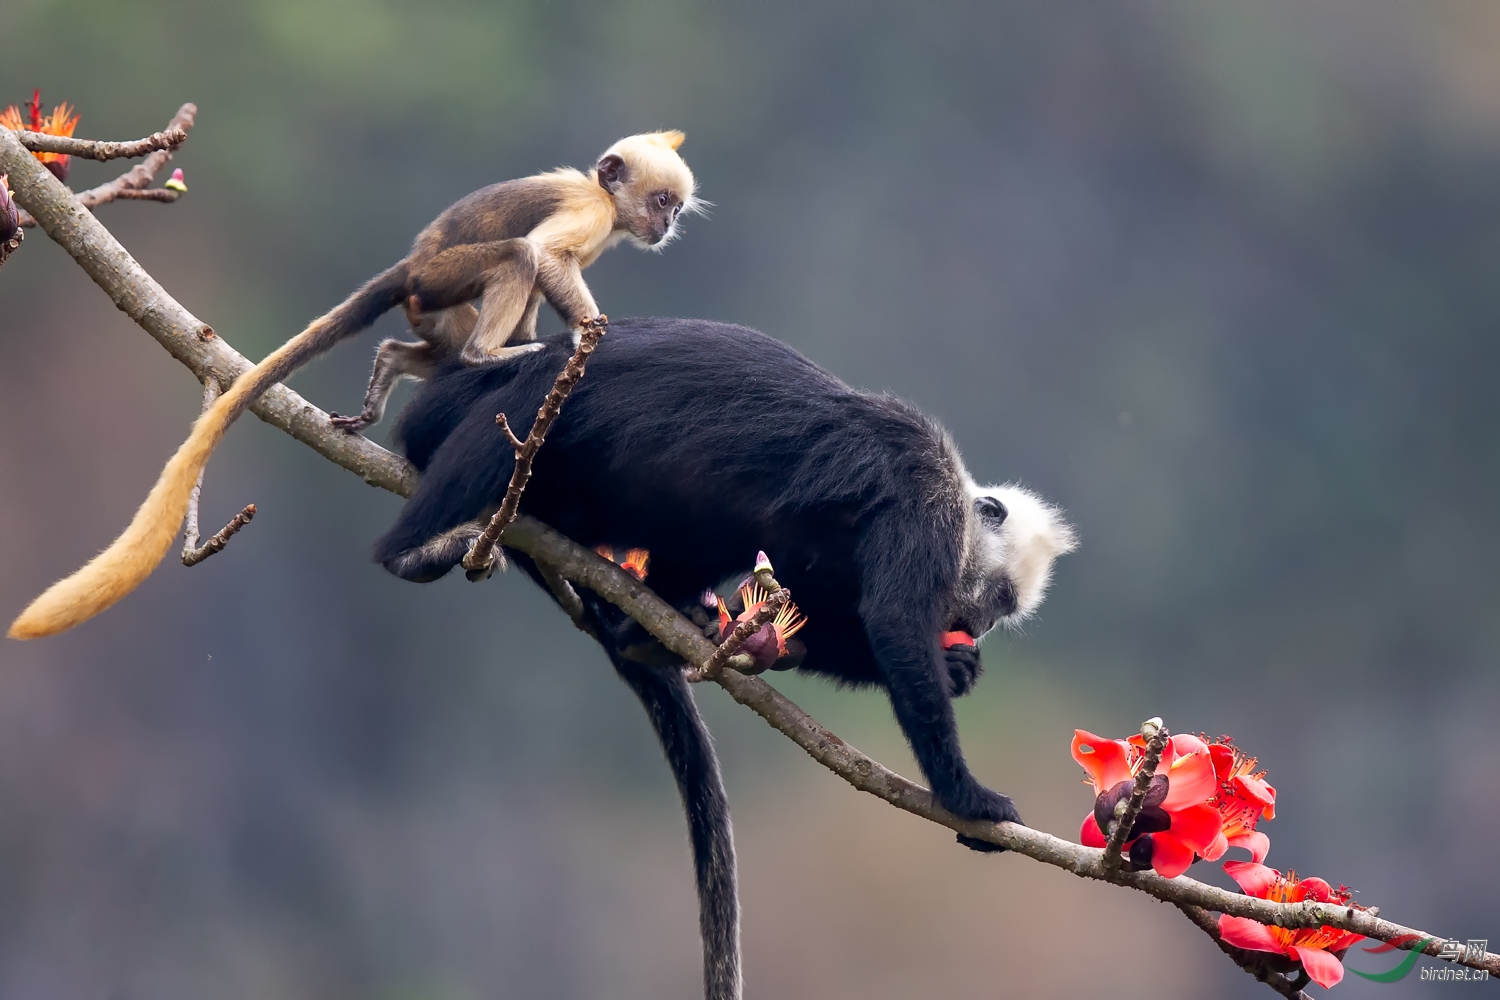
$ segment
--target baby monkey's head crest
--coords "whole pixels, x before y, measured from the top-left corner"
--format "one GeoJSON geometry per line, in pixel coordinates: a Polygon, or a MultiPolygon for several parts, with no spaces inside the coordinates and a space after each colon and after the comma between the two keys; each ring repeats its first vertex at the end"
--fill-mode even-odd
{"type": "Polygon", "coordinates": [[[676,224],[681,213],[700,211],[705,203],[695,197],[696,184],[692,173],[677,152],[685,137],[682,132],[674,130],[639,134],[622,139],[609,148],[598,161],[595,172],[599,185],[613,197],[616,207],[616,227],[626,233],[631,241],[643,248],[662,248],[677,235],[676,224]]]}

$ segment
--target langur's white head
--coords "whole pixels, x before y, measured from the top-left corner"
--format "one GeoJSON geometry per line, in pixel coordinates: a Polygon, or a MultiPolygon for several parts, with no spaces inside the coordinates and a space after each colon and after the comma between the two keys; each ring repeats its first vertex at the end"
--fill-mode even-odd
{"type": "Polygon", "coordinates": [[[965,483],[969,502],[966,538],[966,555],[960,590],[960,602],[951,629],[968,633],[976,639],[1000,623],[1012,627],[1033,614],[1046,595],[1055,559],[1077,548],[1077,537],[1060,510],[1019,485],[981,486],[970,480],[965,483]]]}
{"type": "Polygon", "coordinates": [[[639,134],[622,139],[609,148],[598,161],[595,170],[596,181],[615,199],[617,227],[638,247],[661,249],[677,235],[676,224],[683,213],[700,211],[705,203],[695,197],[696,184],[692,172],[676,151],[686,137],[676,130],[639,134]]]}

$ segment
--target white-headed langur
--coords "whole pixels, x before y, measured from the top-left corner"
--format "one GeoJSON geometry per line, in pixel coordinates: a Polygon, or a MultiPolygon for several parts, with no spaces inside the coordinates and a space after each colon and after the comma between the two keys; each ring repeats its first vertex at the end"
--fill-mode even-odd
{"type": "MultiPolygon", "coordinates": [[[[743,579],[758,550],[765,552],[806,618],[783,665],[851,686],[882,686],[939,804],[963,819],[1019,820],[1011,799],[984,786],[971,773],[961,749],[951,700],[970,691],[981,670],[976,640],[996,626],[1020,623],[1042,603],[1056,557],[1075,548],[1075,535],[1058,510],[1019,485],[981,486],[972,479],[949,436],[933,421],[895,397],[854,390],[783,344],[752,329],[705,321],[647,318],[614,322],[553,428],[519,508],[586,546],[650,551],[648,586],[685,613],[703,608],[705,588],[743,579]]],[[[566,339],[504,366],[474,370],[452,362],[435,373],[403,415],[398,436],[423,477],[394,525],[376,545],[375,558],[394,574],[417,582],[438,579],[459,563],[506,491],[515,456],[495,416],[534,413],[571,352],[566,339]]],[[[709,1000],[732,1000],[740,995],[732,832],[716,759],[678,660],[624,614],[582,587],[577,592],[608,657],[647,708],[683,796],[697,868],[706,991],[709,1000]]],[[[531,560],[513,551],[509,556],[541,582],[531,560]]],[[[990,844],[959,838],[973,849],[994,850],[990,844]]]]}

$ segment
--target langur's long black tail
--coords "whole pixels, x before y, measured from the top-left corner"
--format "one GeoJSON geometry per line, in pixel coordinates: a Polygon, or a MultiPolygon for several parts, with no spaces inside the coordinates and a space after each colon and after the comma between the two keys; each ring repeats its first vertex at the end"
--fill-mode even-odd
{"type": "Polygon", "coordinates": [[[740,1000],[742,993],[736,865],[731,820],[712,738],[698,712],[689,686],[679,666],[653,667],[627,661],[606,643],[606,651],[620,676],[640,699],[651,721],[676,780],[688,820],[699,896],[705,1000],[740,1000]]]}
{"type": "Polygon", "coordinates": [[[234,382],[198,419],[186,440],[169,460],[154,487],[124,532],[107,548],[78,571],[47,589],[13,622],[8,633],[11,638],[30,639],[54,634],[75,626],[114,604],[141,583],[163,559],[185,516],[191,492],[212,453],[231,423],[266,390],[286,377],[300,365],[374,323],[377,318],[403,300],[408,268],[404,261],[381,273],[234,382]]]}
{"type": "MultiPolygon", "coordinates": [[[[740,948],[736,861],[728,803],[712,738],[698,711],[680,662],[624,613],[585,588],[577,588],[591,628],[617,672],[643,704],[676,780],[688,822],[699,899],[705,1000],[741,1000],[743,989],[740,948]],[[651,661],[650,665],[626,656],[626,652],[651,661]]],[[[507,549],[505,554],[551,596],[551,589],[527,555],[507,549]]]]}

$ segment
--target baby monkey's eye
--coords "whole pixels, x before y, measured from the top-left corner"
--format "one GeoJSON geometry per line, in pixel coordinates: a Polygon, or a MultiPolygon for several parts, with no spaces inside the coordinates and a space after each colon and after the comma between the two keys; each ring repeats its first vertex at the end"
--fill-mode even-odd
{"type": "Polygon", "coordinates": [[[660,207],[665,208],[669,202],[669,197],[666,192],[662,192],[657,195],[657,202],[660,207]]]}

